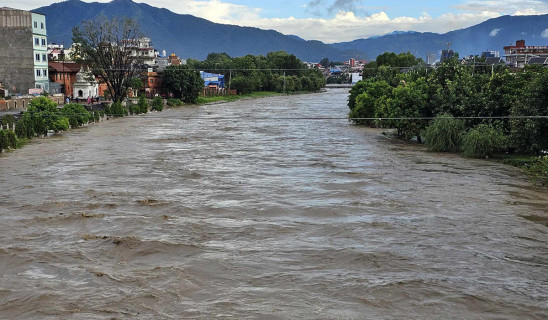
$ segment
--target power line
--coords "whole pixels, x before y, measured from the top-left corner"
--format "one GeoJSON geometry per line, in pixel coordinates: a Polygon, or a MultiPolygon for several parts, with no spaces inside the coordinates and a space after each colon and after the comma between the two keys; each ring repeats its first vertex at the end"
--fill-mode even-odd
{"type": "MultiPolygon", "coordinates": [[[[147,114],[133,114],[136,115],[141,115],[147,118],[178,119],[176,120],[256,120],[260,121],[279,120],[310,120],[314,121],[329,120],[346,120],[350,121],[355,120],[371,120],[375,121],[404,120],[418,121],[431,120],[451,120],[455,119],[468,120],[508,120],[531,119],[548,119],[548,116],[471,116],[447,118],[429,117],[366,117],[362,118],[336,117],[255,117],[228,116],[200,116],[178,117],[166,117],[161,115],[147,114]]],[[[84,116],[91,116],[87,114],[55,115],[45,115],[34,113],[30,113],[32,117],[39,117],[46,118],[59,116],[68,118],[84,116]]],[[[105,116],[112,117],[120,117],[129,116],[126,114],[111,114],[105,116]]]]}

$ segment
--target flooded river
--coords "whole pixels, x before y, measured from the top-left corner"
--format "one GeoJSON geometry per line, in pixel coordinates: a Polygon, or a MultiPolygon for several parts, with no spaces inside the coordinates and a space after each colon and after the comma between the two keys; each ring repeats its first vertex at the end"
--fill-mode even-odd
{"type": "Polygon", "coordinates": [[[209,319],[213,318],[266,319],[546,319],[548,315],[548,191],[533,186],[520,170],[490,161],[464,159],[456,155],[427,153],[423,147],[391,140],[370,129],[353,126],[343,119],[310,120],[305,117],[346,117],[346,90],[338,89],[319,94],[276,97],[200,107],[190,107],[105,122],[48,139],[37,139],[21,150],[0,156],[0,319],[209,319]]]}

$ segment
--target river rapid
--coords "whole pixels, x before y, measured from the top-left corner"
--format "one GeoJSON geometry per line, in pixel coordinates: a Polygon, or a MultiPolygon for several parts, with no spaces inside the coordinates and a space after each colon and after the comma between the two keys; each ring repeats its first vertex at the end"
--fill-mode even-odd
{"type": "Polygon", "coordinates": [[[548,190],[535,187],[521,170],[490,161],[466,159],[450,154],[429,153],[421,146],[385,138],[378,131],[352,125],[344,119],[311,120],[306,117],[345,118],[347,90],[335,89],[319,94],[282,96],[199,107],[190,107],[108,121],[45,139],[36,139],[24,148],[0,157],[0,319],[209,319],[213,318],[264,319],[546,319],[548,315],[548,190]]]}

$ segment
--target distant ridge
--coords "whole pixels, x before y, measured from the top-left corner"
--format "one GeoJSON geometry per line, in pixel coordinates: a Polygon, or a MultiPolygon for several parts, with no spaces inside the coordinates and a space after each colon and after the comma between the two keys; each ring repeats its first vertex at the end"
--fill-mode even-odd
{"type": "Polygon", "coordinates": [[[488,50],[502,51],[504,46],[521,39],[532,45],[548,45],[548,38],[544,37],[548,32],[548,15],[528,16],[505,16],[488,20],[475,26],[442,34],[427,32],[405,31],[397,31],[381,36],[332,44],[312,40],[308,41],[294,35],[285,35],[273,30],[264,30],[256,28],[219,24],[194,16],[174,13],[166,9],[135,3],[130,0],[115,0],[109,3],[88,3],[77,0],[69,0],[33,10],[47,15],[48,27],[48,40],[52,42],[70,44],[72,40],[72,28],[84,20],[89,20],[103,13],[108,17],[123,16],[135,19],[140,25],[144,33],[151,38],[156,48],[187,58],[204,59],[210,52],[225,52],[232,56],[257,55],[282,50],[292,53],[304,61],[317,62],[326,57],[333,61],[345,61],[352,57],[371,60],[385,52],[409,52],[424,59],[429,52],[438,54],[451,43],[451,48],[462,56],[479,53],[488,50]]]}
{"type": "Polygon", "coordinates": [[[548,45],[548,38],[543,37],[543,32],[548,29],[548,15],[537,15],[535,16],[504,16],[492,19],[471,27],[440,34],[427,32],[423,33],[411,31],[407,32],[395,32],[383,36],[332,44],[335,48],[346,50],[350,48],[364,52],[366,57],[371,59],[387,51],[399,53],[408,51],[418,57],[425,58],[428,53],[436,53],[439,57],[439,52],[447,47],[447,43],[451,43],[451,49],[463,56],[475,54],[479,54],[483,51],[491,50],[498,51],[503,55],[503,47],[523,38],[527,44],[536,45],[548,45]]]}
{"type": "Polygon", "coordinates": [[[130,0],[115,0],[109,3],[88,3],[77,0],[69,0],[64,2],[56,3],[33,11],[47,15],[48,27],[48,41],[52,42],[70,44],[72,40],[72,28],[85,20],[89,20],[101,14],[111,17],[123,16],[135,19],[139,24],[143,32],[152,39],[155,48],[179,55],[184,58],[205,59],[208,53],[215,52],[225,52],[232,56],[243,56],[249,54],[259,55],[274,51],[284,50],[306,61],[319,61],[324,57],[329,57],[333,60],[343,61],[363,53],[350,49],[341,50],[318,41],[307,41],[295,36],[287,36],[272,30],[263,30],[256,28],[218,24],[190,15],[182,15],[174,13],[166,9],[157,8],[146,4],[135,3],[130,0]]]}

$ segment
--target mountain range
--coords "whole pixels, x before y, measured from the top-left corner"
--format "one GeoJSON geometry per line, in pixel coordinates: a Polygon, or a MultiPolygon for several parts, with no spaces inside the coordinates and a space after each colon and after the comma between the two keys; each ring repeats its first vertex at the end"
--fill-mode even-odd
{"type": "Polygon", "coordinates": [[[89,20],[101,15],[109,17],[128,17],[136,20],[142,30],[153,42],[156,49],[174,53],[183,58],[205,59],[209,52],[226,52],[231,56],[258,55],[281,50],[294,54],[302,60],[316,62],[326,57],[333,61],[345,61],[352,57],[372,59],[386,51],[399,53],[408,51],[419,57],[425,57],[427,53],[438,53],[450,43],[452,49],[461,55],[478,54],[486,50],[502,51],[502,47],[524,38],[529,44],[544,45],[548,40],[540,35],[548,28],[548,15],[530,16],[505,16],[489,20],[472,27],[453,31],[444,34],[396,31],[388,35],[332,44],[326,44],[320,41],[306,40],[294,35],[285,35],[276,31],[214,23],[191,15],[177,14],[168,10],[126,0],[117,0],[107,3],[88,3],[77,0],[69,0],[32,10],[46,15],[48,24],[48,42],[67,44],[72,42],[72,28],[85,20],[89,20]]]}

